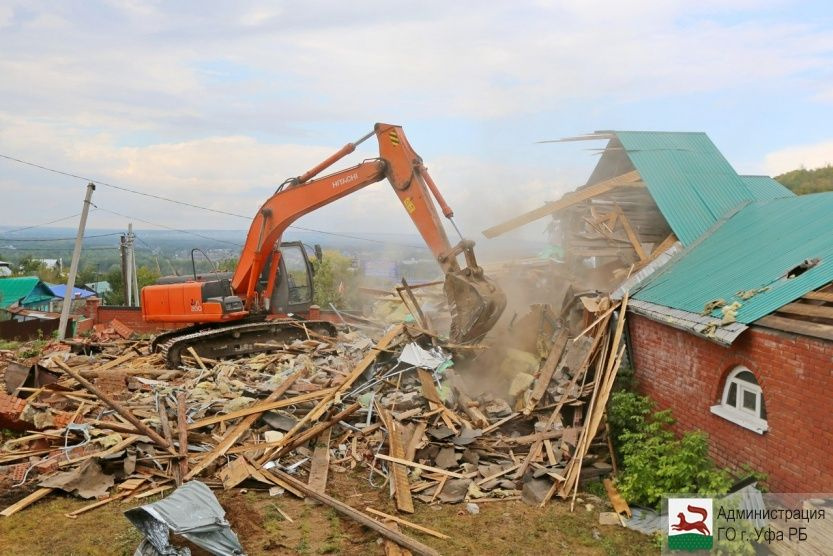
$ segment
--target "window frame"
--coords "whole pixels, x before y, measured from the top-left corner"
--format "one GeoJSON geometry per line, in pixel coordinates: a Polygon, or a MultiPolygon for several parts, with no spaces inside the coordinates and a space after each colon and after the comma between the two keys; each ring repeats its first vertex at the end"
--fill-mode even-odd
{"type": "Polygon", "coordinates": [[[740,426],[759,434],[763,434],[768,431],[768,423],[766,419],[762,418],[760,414],[765,413],[765,401],[762,389],[751,370],[744,366],[737,366],[727,376],[724,382],[719,404],[710,407],[711,413],[730,421],[740,426]],[[754,394],[755,404],[754,410],[744,407],[744,398],[746,393],[754,394]],[[739,378],[740,373],[749,372],[755,378],[755,383],[739,378]],[[735,386],[735,404],[728,403],[729,394],[731,386],[735,386]]]}

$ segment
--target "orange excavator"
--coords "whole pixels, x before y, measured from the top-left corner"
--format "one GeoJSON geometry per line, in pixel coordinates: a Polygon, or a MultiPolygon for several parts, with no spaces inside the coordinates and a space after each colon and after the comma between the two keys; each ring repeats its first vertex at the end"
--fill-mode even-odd
{"type": "Polygon", "coordinates": [[[336,330],[313,303],[312,267],[301,242],[280,243],[283,233],[296,219],[386,177],[445,274],[444,290],[451,314],[450,340],[459,343],[473,342],[483,337],[493,326],[505,308],[506,300],[500,288],[484,275],[475,258],[472,241],[461,239],[454,247],[450,243],[434,204],[435,200],[456,230],[452,210],[446,203],[419,156],[413,150],[400,126],[377,123],[373,131],[344,147],[302,175],[287,179],[263,205],[253,219],[237,267],[231,275],[214,275],[166,279],[141,289],[141,306],[144,319],[149,322],[186,323],[192,325],[159,335],[153,341],[153,349],[164,354],[169,368],[179,366],[183,352],[192,349],[202,357],[218,358],[264,351],[270,344],[306,336],[307,331],[335,335],[336,330]],[[358,145],[374,135],[379,143],[379,157],[322,177],[316,176],[355,150],[358,145]],[[461,255],[466,263],[462,267],[458,259],[461,255]]]}

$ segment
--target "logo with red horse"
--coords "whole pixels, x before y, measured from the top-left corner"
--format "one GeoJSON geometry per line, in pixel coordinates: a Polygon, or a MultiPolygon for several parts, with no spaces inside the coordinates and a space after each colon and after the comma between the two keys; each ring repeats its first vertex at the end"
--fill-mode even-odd
{"type": "Polygon", "coordinates": [[[668,504],[668,549],[673,550],[686,550],[691,551],[712,549],[713,541],[712,529],[713,525],[712,513],[713,509],[712,499],[678,499],[670,498],[668,504]]]}

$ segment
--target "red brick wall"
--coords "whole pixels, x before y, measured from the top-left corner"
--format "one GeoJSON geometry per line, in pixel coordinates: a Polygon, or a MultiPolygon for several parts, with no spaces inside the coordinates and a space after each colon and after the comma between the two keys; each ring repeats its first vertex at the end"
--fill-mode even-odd
{"type": "Polygon", "coordinates": [[[184,326],[180,323],[148,323],[143,320],[140,308],[136,307],[108,306],[101,305],[97,307],[95,319],[95,323],[107,324],[115,318],[134,330],[139,333],[152,333],[160,330],[175,329],[184,326]]]}
{"type": "Polygon", "coordinates": [[[831,400],[833,396],[833,342],[753,327],[742,334],[729,348],[637,315],[629,314],[629,326],[633,350],[633,360],[639,389],[654,399],[660,409],[671,408],[677,421],[676,431],[703,430],[710,436],[711,454],[721,466],[733,468],[746,464],[768,474],[770,490],[774,492],[833,492],[833,414],[831,400]],[[763,391],[769,430],[761,435],[715,415],[708,410],[721,399],[725,376],[738,365],[743,365],[754,373],[763,391]]]}

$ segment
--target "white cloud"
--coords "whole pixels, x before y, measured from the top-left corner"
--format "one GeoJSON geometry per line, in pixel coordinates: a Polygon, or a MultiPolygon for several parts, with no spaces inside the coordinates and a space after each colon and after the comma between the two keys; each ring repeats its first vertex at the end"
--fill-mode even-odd
{"type": "MultiPolygon", "coordinates": [[[[281,4],[238,2],[207,7],[201,2],[107,1],[71,4],[30,2],[0,6],[0,51],[15,54],[0,57],[0,151],[154,193],[250,215],[281,179],[304,170],[340,146],[331,139],[335,126],[384,120],[444,129],[458,125],[478,132],[478,127],[559,110],[570,111],[573,102],[607,104],[792,81],[809,92],[832,89],[817,85],[807,73],[828,67],[833,35],[809,23],[756,19],[761,2],[745,0],[599,2],[582,0],[464,3],[425,1],[418,8],[379,0],[357,4],[309,0],[281,4]]],[[[557,197],[562,188],[581,182],[580,175],[567,175],[555,185],[549,177],[552,170],[519,157],[503,160],[468,144],[459,152],[440,136],[434,144],[416,144],[469,235],[499,220],[557,197]]],[[[334,230],[362,232],[401,229],[403,215],[394,197],[380,184],[303,219],[302,224],[334,230]]],[[[3,163],[2,189],[15,185],[14,223],[31,223],[34,200],[43,211],[60,210],[67,201],[40,201],[49,192],[58,200],[70,181],[3,163]]],[[[122,211],[182,227],[245,227],[246,222],[209,218],[203,213],[103,190],[95,197],[122,211]]],[[[583,161],[588,174],[594,161],[583,161]]]]}
{"type": "Polygon", "coordinates": [[[819,143],[787,147],[765,155],[765,166],[767,173],[774,176],[800,168],[813,169],[833,164],[833,139],[819,143]]]}

